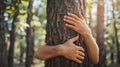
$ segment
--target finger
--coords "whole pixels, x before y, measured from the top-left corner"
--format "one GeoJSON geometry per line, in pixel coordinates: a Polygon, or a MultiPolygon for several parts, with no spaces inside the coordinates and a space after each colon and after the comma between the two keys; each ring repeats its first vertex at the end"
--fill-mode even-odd
{"type": "Polygon", "coordinates": [[[78,50],[82,51],[83,53],[85,50],[83,48],[78,46],[78,48],[77,46],[78,50]]]}
{"type": "Polygon", "coordinates": [[[78,63],[82,63],[82,61],[76,58],[73,60],[78,63]]]}
{"type": "Polygon", "coordinates": [[[73,25],[67,24],[66,22],[65,27],[66,27],[70,28],[74,30],[75,30],[75,26],[73,25]]]}
{"type": "Polygon", "coordinates": [[[76,19],[73,18],[69,16],[64,16],[64,19],[67,19],[74,22],[74,23],[77,22],[76,19]]]}
{"type": "Polygon", "coordinates": [[[80,11],[79,12],[78,14],[79,18],[84,19],[80,11]]]}
{"type": "Polygon", "coordinates": [[[84,57],[85,55],[83,52],[79,51],[78,53],[79,55],[84,57]]]}
{"type": "Polygon", "coordinates": [[[84,57],[80,55],[78,55],[77,58],[81,60],[84,60],[84,57]]]}
{"type": "Polygon", "coordinates": [[[81,24],[82,20],[83,19],[76,20],[76,19],[69,16],[64,16],[64,19],[63,20],[70,24],[75,25],[76,25],[80,22],[81,24]]]}
{"type": "Polygon", "coordinates": [[[65,22],[71,24],[75,26],[77,24],[72,21],[68,19],[64,19],[65,22]]]}
{"type": "Polygon", "coordinates": [[[78,40],[79,36],[77,36],[70,39],[72,42],[76,42],[74,41],[78,40]]]}
{"type": "Polygon", "coordinates": [[[68,15],[78,20],[80,19],[77,15],[70,13],[68,13],[68,15]]]}

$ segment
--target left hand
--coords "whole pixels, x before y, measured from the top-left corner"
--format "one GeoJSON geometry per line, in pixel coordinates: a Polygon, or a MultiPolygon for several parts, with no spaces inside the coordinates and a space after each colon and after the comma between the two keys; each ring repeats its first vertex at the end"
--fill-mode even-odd
{"type": "Polygon", "coordinates": [[[67,14],[69,15],[64,16],[65,26],[66,27],[67,27],[75,31],[83,36],[87,34],[91,34],[91,30],[90,29],[86,23],[85,19],[83,17],[80,12],[79,12],[78,16],[74,14],[70,13],[67,14]]]}
{"type": "Polygon", "coordinates": [[[75,36],[77,37],[74,37],[70,39],[61,45],[60,44],[58,49],[59,51],[59,55],[63,56],[68,59],[71,60],[76,61],[74,62],[82,63],[82,61],[83,61],[85,56],[84,51],[85,50],[81,47],[74,44],[74,42],[78,40],[79,38],[79,36],[75,36]]]}

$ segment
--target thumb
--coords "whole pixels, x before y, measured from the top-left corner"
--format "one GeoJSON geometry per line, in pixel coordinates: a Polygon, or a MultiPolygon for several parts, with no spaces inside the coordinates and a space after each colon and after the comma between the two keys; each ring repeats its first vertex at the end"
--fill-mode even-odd
{"type": "Polygon", "coordinates": [[[78,40],[79,36],[76,36],[70,39],[72,43],[73,42],[74,42],[78,40]]]}

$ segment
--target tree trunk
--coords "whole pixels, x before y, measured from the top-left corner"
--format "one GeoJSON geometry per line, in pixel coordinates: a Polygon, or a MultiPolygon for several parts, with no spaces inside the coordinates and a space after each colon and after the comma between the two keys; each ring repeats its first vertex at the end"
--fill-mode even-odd
{"type": "Polygon", "coordinates": [[[12,30],[10,32],[10,43],[8,56],[8,63],[9,67],[13,67],[14,61],[13,62],[14,56],[14,50],[15,38],[15,27],[14,23],[17,18],[16,19],[17,15],[16,13],[13,18],[12,26],[12,30]]]}
{"type": "Polygon", "coordinates": [[[33,36],[31,30],[32,30],[31,26],[32,14],[32,8],[33,0],[31,0],[29,1],[28,10],[27,23],[29,26],[26,31],[26,41],[27,45],[26,50],[26,61],[25,66],[27,67],[31,67],[31,65],[33,62],[33,56],[34,52],[33,54],[34,50],[33,48],[34,46],[33,42],[34,44],[33,40],[33,36]]]}
{"type": "Polygon", "coordinates": [[[112,37],[111,41],[112,39],[112,44],[110,45],[111,53],[111,57],[110,55],[111,60],[111,64],[114,64],[114,46],[115,42],[114,38],[116,37],[112,37]]]}
{"type": "Polygon", "coordinates": [[[24,47],[22,43],[20,45],[20,61],[19,59],[20,63],[21,65],[23,63],[23,59],[24,51],[24,47]]]}
{"type": "Polygon", "coordinates": [[[115,42],[117,49],[117,63],[120,64],[120,49],[119,46],[120,48],[119,43],[118,34],[118,30],[116,24],[117,26],[117,23],[115,19],[115,12],[114,14],[115,9],[114,0],[112,0],[113,4],[112,3],[113,8],[112,12],[113,18],[113,25],[115,38],[115,42]]]}
{"type": "MultiPolygon", "coordinates": [[[[19,58],[20,64],[23,64],[23,58],[25,50],[25,47],[23,41],[24,40],[20,41],[20,60],[19,58]]],[[[21,34],[21,39],[23,39],[23,36],[21,34]]]]}
{"type": "MultiPolygon", "coordinates": [[[[86,11],[85,0],[47,0],[47,18],[48,22],[47,20],[46,33],[46,41],[47,45],[51,46],[61,44],[73,37],[77,35],[78,34],[74,31],[70,29],[64,27],[63,16],[67,14],[69,12],[76,14],[78,14],[78,11],[81,11],[82,15],[86,18],[86,11]]],[[[60,56],[61,57],[57,57],[47,60],[46,59],[45,66],[46,67],[82,67],[80,66],[88,67],[87,65],[89,61],[86,53],[85,61],[83,61],[83,64],[79,64],[73,61],[71,61],[60,56]]],[[[86,49],[84,45],[85,45],[81,38],[81,36],[80,36],[78,41],[75,44],[79,46],[83,46],[86,49]]]]}
{"type": "Polygon", "coordinates": [[[9,67],[14,67],[14,52],[15,38],[15,27],[16,29],[15,24],[16,20],[17,22],[17,17],[19,13],[19,6],[15,6],[16,11],[15,12],[13,17],[12,26],[10,33],[10,43],[8,55],[8,63],[9,67]]]}
{"type": "Polygon", "coordinates": [[[106,63],[105,60],[106,62],[105,58],[106,60],[105,56],[106,58],[105,53],[104,39],[104,0],[98,0],[98,4],[97,13],[97,24],[96,35],[97,33],[96,40],[100,50],[99,51],[100,55],[99,53],[99,59],[100,57],[99,62],[95,67],[105,67],[106,66],[105,63],[106,63]]]}
{"type": "Polygon", "coordinates": [[[1,7],[0,5],[0,67],[7,67],[7,50],[6,52],[7,49],[6,48],[7,46],[5,42],[5,31],[4,18],[4,14],[5,8],[4,10],[5,7],[4,0],[1,0],[0,3],[1,7]]]}

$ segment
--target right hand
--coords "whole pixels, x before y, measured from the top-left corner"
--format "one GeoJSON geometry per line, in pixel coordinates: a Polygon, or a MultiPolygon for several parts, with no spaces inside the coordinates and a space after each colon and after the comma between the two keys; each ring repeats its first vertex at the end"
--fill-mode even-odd
{"type": "Polygon", "coordinates": [[[72,60],[79,63],[83,63],[82,62],[84,59],[85,54],[84,53],[84,49],[82,47],[78,46],[77,46],[72,42],[76,42],[74,41],[78,40],[78,36],[72,38],[71,39],[64,43],[65,44],[60,45],[60,55],[61,55],[70,60],[72,60]]]}

